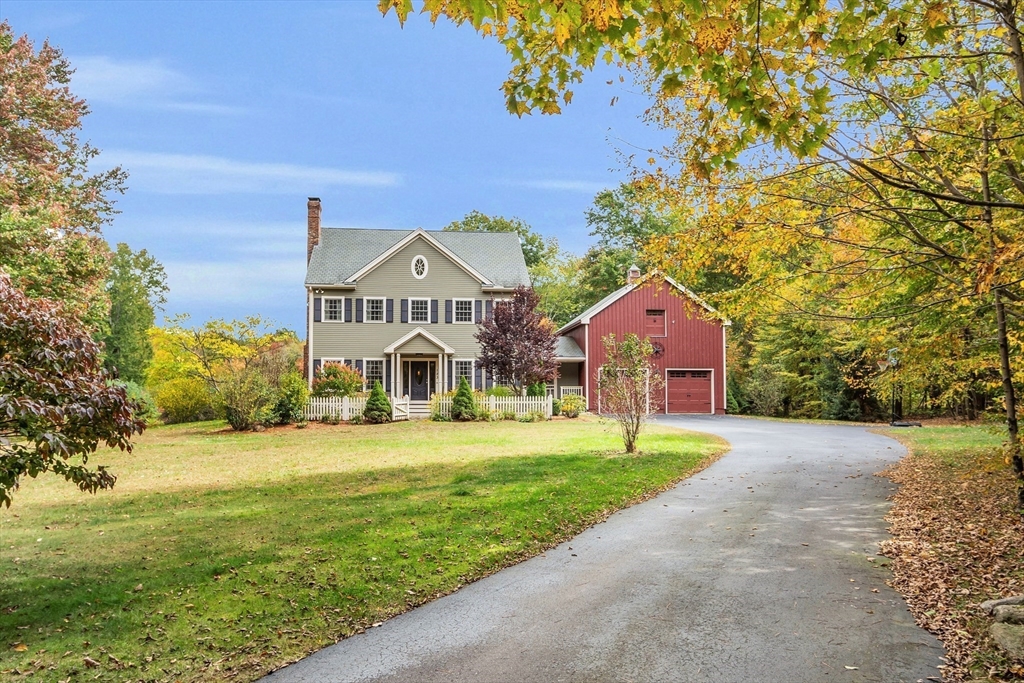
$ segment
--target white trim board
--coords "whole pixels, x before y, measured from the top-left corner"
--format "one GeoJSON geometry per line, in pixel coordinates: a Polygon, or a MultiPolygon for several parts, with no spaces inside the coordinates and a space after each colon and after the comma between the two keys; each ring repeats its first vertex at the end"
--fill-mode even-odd
{"type": "MultiPolygon", "coordinates": [[[[711,313],[717,314],[716,310],[693,292],[670,277],[659,274],[652,274],[637,284],[628,284],[607,296],[603,302],[599,302],[600,306],[589,311],[582,317],[569,323],[558,330],[556,334],[561,334],[578,326],[589,324],[592,318],[606,309],[634,290],[661,279],[670,284],[707,311],[711,313]]],[[[731,321],[722,318],[721,323],[726,326],[731,326],[731,321]]]]}
{"type": "Polygon", "coordinates": [[[421,238],[470,275],[475,278],[484,286],[490,286],[494,285],[487,278],[477,271],[421,228],[418,228],[352,275],[346,282],[356,282],[386,261],[417,238],[421,238]]]}
{"type": "Polygon", "coordinates": [[[388,346],[383,349],[385,354],[398,353],[397,349],[409,341],[417,336],[421,336],[429,341],[442,350],[446,354],[455,354],[454,349],[421,327],[417,327],[388,346]]]}

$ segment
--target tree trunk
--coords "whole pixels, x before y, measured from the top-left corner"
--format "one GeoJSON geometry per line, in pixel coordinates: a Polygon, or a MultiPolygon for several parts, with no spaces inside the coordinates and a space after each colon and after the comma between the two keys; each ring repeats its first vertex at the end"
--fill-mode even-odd
{"type": "Polygon", "coordinates": [[[1000,361],[1000,368],[1003,386],[1010,454],[1014,472],[1021,482],[1018,494],[1020,504],[1024,508],[1024,460],[1022,460],[1019,437],[1019,431],[1016,408],[1016,399],[1010,362],[1010,356],[1004,305],[1000,295],[1000,290],[996,289],[994,293],[998,333],[998,341],[1000,361]]]}

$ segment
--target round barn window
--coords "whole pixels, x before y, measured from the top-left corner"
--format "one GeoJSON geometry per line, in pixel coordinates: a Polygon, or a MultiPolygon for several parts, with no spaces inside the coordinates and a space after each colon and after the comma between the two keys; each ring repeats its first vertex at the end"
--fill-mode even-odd
{"type": "Polygon", "coordinates": [[[428,263],[424,256],[418,255],[412,260],[411,269],[413,274],[417,279],[421,279],[425,277],[428,271],[428,263]]]}

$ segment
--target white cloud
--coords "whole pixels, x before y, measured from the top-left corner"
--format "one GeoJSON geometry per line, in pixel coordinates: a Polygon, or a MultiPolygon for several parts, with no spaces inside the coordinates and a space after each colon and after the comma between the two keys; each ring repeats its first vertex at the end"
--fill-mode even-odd
{"type": "Polygon", "coordinates": [[[523,181],[512,183],[517,186],[535,189],[555,191],[563,191],[578,192],[590,194],[595,194],[610,187],[608,183],[568,180],[536,180],[534,181],[523,181]]]}
{"type": "Polygon", "coordinates": [[[400,174],[375,171],[353,171],[327,167],[303,166],[293,164],[238,161],[217,156],[152,153],[123,150],[107,150],[99,161],[106,165],[122,165],[129,173],[129,184],[130,189],[165,194],[296,193],[317,192],[329,187],[344,186],[383,187],[398,185],[402,180],[400,174]]]}
{"type": "Polygon", "coordinates": [[[72,88],[75,94],[89,102],[141,108],[170,110],[190,113],[224,115],[242,113],[242,108],[191,100],[201,94],[199,86],[189,77],[157,60],[141,61],[115,60],[105,56],[83,56],[71,59],[75,72],[72,79],[72,88]]]}
{"type": "Polygon", "coordinates": [[[304,253],[295,258],[250,260],[242,262],[183,261],[170,261],[163,264],[168,277],[170,293],[167,309],[170,313],[179,310],[187,311],[214,306],[232,305],[248,311],[260,311],[271,302],[289,300],[301,301],[306,264],[304,253]]]}

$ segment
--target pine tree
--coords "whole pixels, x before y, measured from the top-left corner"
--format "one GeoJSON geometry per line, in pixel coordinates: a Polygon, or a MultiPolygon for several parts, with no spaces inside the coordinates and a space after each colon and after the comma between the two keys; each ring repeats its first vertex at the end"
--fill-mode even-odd
{"type": "Polygon", "coordinates": [[[373,384],[374,385],[363,412],[363,417],[365,422],[373,424],[378,424],[392,421],[392,407],[383,389],[379,380],[373,384]]]}
{"type": "Polygon", "coordinates": [[[464,376],[460,376],[459,386],[453,399],[452,410],[452,419],[458,421],[473,421],[477,417],[474,399],[469,385],[464,376]]]}

